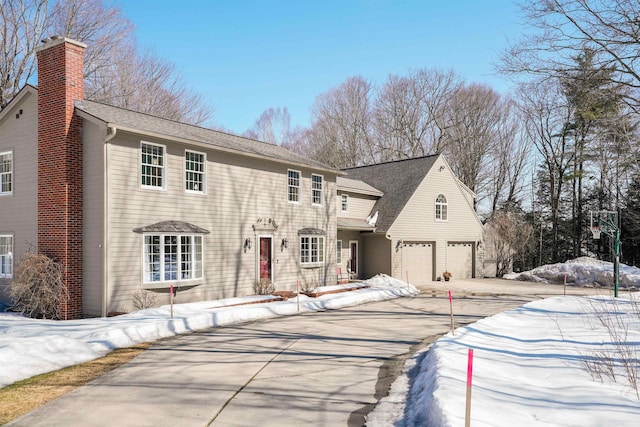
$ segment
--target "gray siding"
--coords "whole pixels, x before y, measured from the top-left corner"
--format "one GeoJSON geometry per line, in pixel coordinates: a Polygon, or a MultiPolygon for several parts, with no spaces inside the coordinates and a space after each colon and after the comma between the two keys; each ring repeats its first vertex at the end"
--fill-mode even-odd
{"type": "Polygon", "coordinates": [[[371,211],[378,197],[348,192],[339,191],[337,195],[336,204],[337,217],[364,219],[373,213],[371,211]],[[341,195],[346,193],[349,197],[348,202],[348,212],[341,212],[341,195]]]}
{"type": "Polygon", "coordinates": [[[391,268],[391,252],[392,250],[391,241],[384,236],[379,234],[367,234],[362,234],[363,238],[362,252],[363,266],[362,272],[364,278],[369,278],[379,274],[383,274],[392,275],[391,268]]]}
{"type": "MultiPolygon", "coordinates": [[[[109,143],[108,210],[109,243],[108,292],[109,311],[131,311],[131,295],[142,286],[142,271],[143,237],[131,231],[135,228],[167,220],[186,221],[211,231],[203,237],[204,267],[204,280],[189,283],[196,286],[178,290],[177,302],[183,302],[253,294],[253,285],[257,277],[258,233],[251,227],[261,218],[274,220],[278,228],[272,232],[274,281],[277,289],[295,289],[297,279],[308,286],[314,283],[321,284],[335,279],[336,220],[335,215],[336,176],[324,173],[323,207],[311,206],[311,174],[315,171],[291,167],[302,172],[301,195],[299,205],[287,202],[287,165],[196,147],[190,147],[166,141],[144,139],[149,142],[165,145],[167,150],[166,181],[165,191],[143,189],[140,185],[140,138],[119,134],[109,143]],[[298,230],[309,227],[325,230],[325,265],[321,268],[301,268],[299,261],[299,245],[298,230]],[[184,148],[207,153],[207,195],[187,194],[184,190],[184,148]],[[252,239],[252,248],[246,252],[242,246],[246,238],[252,239]],[[281,248],[282,239],[289,240],[288,248],[281,248]]],[[[169,301],[165,294],[163,302],[169,301]]]]}
{"type": "Polygon", "coordinates": [[[104,157],[103,153],[105,145],[103,141],[106,134],[106,129],[84,120],[83,125],[83,273],[83,310],[85,314],[92,316],[107,315],[103,310],[103,290],[104,264],[103,260],[104,210],[104,157]]]}
{"type": "MultiPolygon", "coordinates": [[[[24,92],[21,97],[16,99],[5,113],[0,121],[0,152],[13,151],[13,194],[0,196],[0,234],[14,234],[14,268],[21,255],[30,248],[37,248],[38,241],[37,236],[37,99],[35,95],[29,92],[24,92]]],[[[9,280],[0,278],[0,300],[6,295],[9,280]]]]}

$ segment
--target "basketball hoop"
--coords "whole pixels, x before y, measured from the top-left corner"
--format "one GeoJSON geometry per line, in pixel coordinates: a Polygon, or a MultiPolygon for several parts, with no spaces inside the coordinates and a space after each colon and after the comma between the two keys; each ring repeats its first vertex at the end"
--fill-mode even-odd
{"type": "Polygon", "coordinates": [[[592,225],[591,230],[593,237],[593,239],[600,239],[600,237],[601,231],[599,226],[593,226],[592,225]]]}

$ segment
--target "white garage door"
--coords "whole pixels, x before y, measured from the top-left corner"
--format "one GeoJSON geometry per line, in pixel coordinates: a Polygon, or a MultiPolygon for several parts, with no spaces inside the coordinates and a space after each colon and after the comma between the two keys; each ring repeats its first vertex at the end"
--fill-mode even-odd
{"type": "Polygon", "coordinates": [[[432,281],[433,273],[433,246],[432,242],[404,242],[402,250],[402,280],[406,281],[408,274],[408,279],[411,284],[418,285],[425,285],[432,281]]]}
{"type": "Polygon", "coordinates": [[[447,268],[452,274],[452,279],[461,278],[473,278],[473,243],[469,242],[450,242],[447,244],[446,263],[447,268]]]}

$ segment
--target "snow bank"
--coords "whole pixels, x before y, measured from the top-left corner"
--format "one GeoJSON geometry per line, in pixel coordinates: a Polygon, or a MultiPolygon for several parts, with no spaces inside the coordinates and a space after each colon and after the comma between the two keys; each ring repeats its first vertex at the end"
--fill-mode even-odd
{"type": "MultiPolygon", "coordinates": [[[[551,264],[538,267],[532,270],[520,273],[511,273],[504,276],[505,279],[549,283],[563,283],[566,275],[566,284],[581,286],[599,286],[612,287],[614,283],[613,272],[613,263],[594,259],[587,257],[580,257],[563,263],[551,264]]],[[[640,269],[636,267],[620,264],[620,271],[619,286],[626,288],[636,288],[640,287],[640,269]]]]}
{"type": "Polygon", "coordinates": [[[467,349],[474,348],[473,383],[471,413],[472,425],[535,427],[542,425],[565,426],[637,426],[640,418],[640,405],[635,392],[617,371],[618,383],[595,381],[585,368],[584,360],[593,356],[611,341],[609,333],[598,321],[596,311],[619,317],[628,327],[628,344],[635,355],[640,354],[640,315],[629,299],[634,295],[614,300],[608,297],[576,297],[562,296],[534,302],[457,329],[454,337],[449,333],[436,341],[425,356],[419,356],[405,370],[398,386],[394,383],[389,397],[383,400],[367,418],[367,426],[463,426],[465,422],[467,349]],[[407,402],[404,406],[393,406],[388,402],[407,402]]]}
{"type": "Polygon", "coordinates": [[[305,312],[334,309],[393,298],[416,295],[420,292],[413,286],[382,274],[363,282],[366,288],[348,292],[329,294],[314,299],[306,296],[275,302],[268,296],[256,296],[174,305],[173,310],[174,318],[170,319],[170,306],[147,309],[116,317],[65,321],[56,321],[32,319],[0,312],[0,388],[25,378],[98,358],[112,350],[179,334],[214,327],[294,314],[305,312]]]}

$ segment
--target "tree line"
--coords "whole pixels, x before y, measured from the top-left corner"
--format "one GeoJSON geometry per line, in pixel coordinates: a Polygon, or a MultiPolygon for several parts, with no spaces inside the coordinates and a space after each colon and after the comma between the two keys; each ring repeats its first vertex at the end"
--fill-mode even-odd
{"type": "Polygon", "coordinates": [[[638,166],[638,123],[640,108],[640,76],[637,65],[640,54],[640,4],[635,0],[537,0],[521,5],[524,19],[532,30],[502,52],[496,69],[514,80],[516,89],[510,95],[501,94],[486,85],[465,82],[452,71],[425,68],[390,77],[379,86],[357,75],[317,97],[312,109],[312,123],[308,129],[289,129],[288,123],[277,119],[288,115],[286,109],[266,110],[249,133],[264,138],[263,129],[280,126],[280,137],[269,139],[338,168],[344,168],[443,152],[460,180],[477,194],[478,210],[494,236],[500,275],[513,265],[516,271],[587,255],[611,260],[611,239],[604,235],[600,240],[590,239],[590,211],[619,211],[622,231],[622,260],[630,264],[640,264],[640,170],[638,166]]]}
{"type": "Polygon", "coordinates": [[[56,35],[68,37],[86,44],[84,71],[85,81],[85,97],[91,100],[198,125],[208,123],[212,119],[213,109],[205,103],[203,97],[190,89],[173,64],[138,43],[134,34],[134,25],[129,21],[115,2],[106,0],[1,0],[0,7],[0,109],[4,108],[23,86],[33,78],[37,71],[35,53],[44,38],[56,35]]]}
{"type": "MultiPolygon", "coordinates": [[[[421,68],[374,83],[357,75],[317,96],[311,110],[311,126],[292,129],[290,115],[285,107],[267,109],[244,135],[280,145],[338,168],[343,168],[440,153],[445,155],[457,177],[477,195],[477,209],[494,235],[500,273],[511,267],[523,269],[586,255],[610,259],[611,241],[605,236],[595,242],[588,233],[590,210],[611,210],[621,213],[623,262],[640,264],[640,169],[638,165],[638,133],[640,76],[637,65],[640,54],[640,4],[635,0],[534,0],[521,6],[528,31],[500,54],[496,70],[514,81],[514,92],[505,95],[486,85],[465,81],[452,70],[421,68]]],[[[0,11],[0,110],[35,73],[35,51],[41,39],[56,33],[87,43],[85,77],[87,98],[172,119],[200,125],[211,121],[212,109],[187,86],[172,64],[137,44],[133,26],[115,3],[105,0],[2,0],[0,11]]]]}

